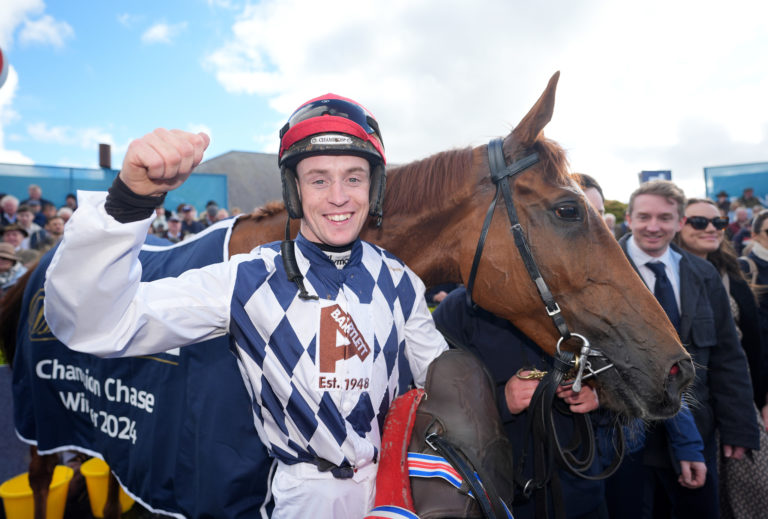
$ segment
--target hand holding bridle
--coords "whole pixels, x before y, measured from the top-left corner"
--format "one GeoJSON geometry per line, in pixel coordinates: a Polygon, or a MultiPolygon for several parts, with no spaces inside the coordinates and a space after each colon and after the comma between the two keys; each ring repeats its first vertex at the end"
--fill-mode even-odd
{"type": "Polygon", "coordinates": [[[210,142],[210,138],[204,133],[192,133],[179,130],[168,130],[159,128],[139,139],[133,141],[129,146],[124,159],[120,177],[129,189],[139,195],[160,195],[178,187],[186,180],[191,172],[202,160],[203,154],[210,142]]]}
{"type": "Polygon", "coordinates": [[[599,401],[597,391],[588,385],[583,385],[581,391],[577,393],[572,390],[570,386],[561,386],[557,387],[557,396],[565,401],[569,406],[570,411],[574,413],[587,413],[599,408],[599,401]]]}
{"type": "Polygon", "coordinates": [[[505,396],[508,409],[513,414],[518,414],[527,409],[529,406],[534,393],[539,383],[539,379],[525,379],[520,377],[531,373],[528,371],[521,371],[516,375],[511,377],[505,385],[505,396]]]}

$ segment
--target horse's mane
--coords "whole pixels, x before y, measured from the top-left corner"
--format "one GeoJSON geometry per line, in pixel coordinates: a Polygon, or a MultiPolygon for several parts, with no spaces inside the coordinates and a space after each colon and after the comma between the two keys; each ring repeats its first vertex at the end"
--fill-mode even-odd
{"type": "Polygon", "coordinates": [[[548,176],[547,180],[556,185],[567,185],[574,181],[569,173],[569,166],[566,154],[562,147],[554,141],[541,137],[534,143],[533,150],[538,153],[540,162],[544,171],[548,176]]]}
{"type": "Polygon", "coordinates": [[[283,201],[271,201],[262,206],[254,209],[247,217],[257,222],[275,215],[285,212],[285,206],[283,201]]]}
{"type": "Polygon", "coordinates": [[[424,211],[425,207],[440,208],[455,197],[455,195],[467,181],[472,166],[473,156],[473,148],[467,148],[441,152],[421,160],[393,168],[388,171],[384,209],[384,214],[408,214],[424,211]]]}

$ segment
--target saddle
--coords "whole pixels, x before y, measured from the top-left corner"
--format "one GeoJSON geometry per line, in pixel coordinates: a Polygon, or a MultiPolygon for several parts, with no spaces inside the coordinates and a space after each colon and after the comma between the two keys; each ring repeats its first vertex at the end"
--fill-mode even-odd
{"type": "Polygon", "coordinates": [[[420,519],[494,517],[499,519],[508,517],[507,505],[511,504],[514,492],[512,447],[504,431],[496,406],[493,383],[481,362],[473,354],[460,350],[447,350],[430,365],[424,390],[413,390],[394,400],[384,427],[381,462],[378,473],[376,506],[396,505],[416,513],[420,519]],[[409,477],[409,456],[412,475],[414,467],[413,458],[422,456],[430,463],[447,466],[451,477],[409,477]],[[436,463],[433,459],[445,460],[436,463]]]}

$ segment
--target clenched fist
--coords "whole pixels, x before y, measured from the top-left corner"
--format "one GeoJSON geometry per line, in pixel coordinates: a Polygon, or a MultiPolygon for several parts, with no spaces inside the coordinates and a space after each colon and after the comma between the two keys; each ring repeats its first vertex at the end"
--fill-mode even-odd
{"type": "Polygon", "coordinates": [[[210,142],[210,138],[204,133],[192,133],[179,130],[168,130],[160,128],[130,143],[126,153],[120,175],[121,180],[137,195],[160,195],[178,187],[184,182],[195,167],[202,161],[203,155],[210,142]]]}

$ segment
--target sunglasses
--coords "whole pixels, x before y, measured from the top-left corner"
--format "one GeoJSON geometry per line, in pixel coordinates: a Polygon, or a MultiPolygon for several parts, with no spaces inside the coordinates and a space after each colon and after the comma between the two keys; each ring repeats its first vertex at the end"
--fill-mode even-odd
{"type": "Polygon", "coordinates": [[[723,230],[729,225],[729,217],[718,217],[708,218],[701,216],[691,216],[686,218],[686,224],[690,225],[697,230],[705,230],[710,223],[714,226],[716,230],[723,230]]]}

